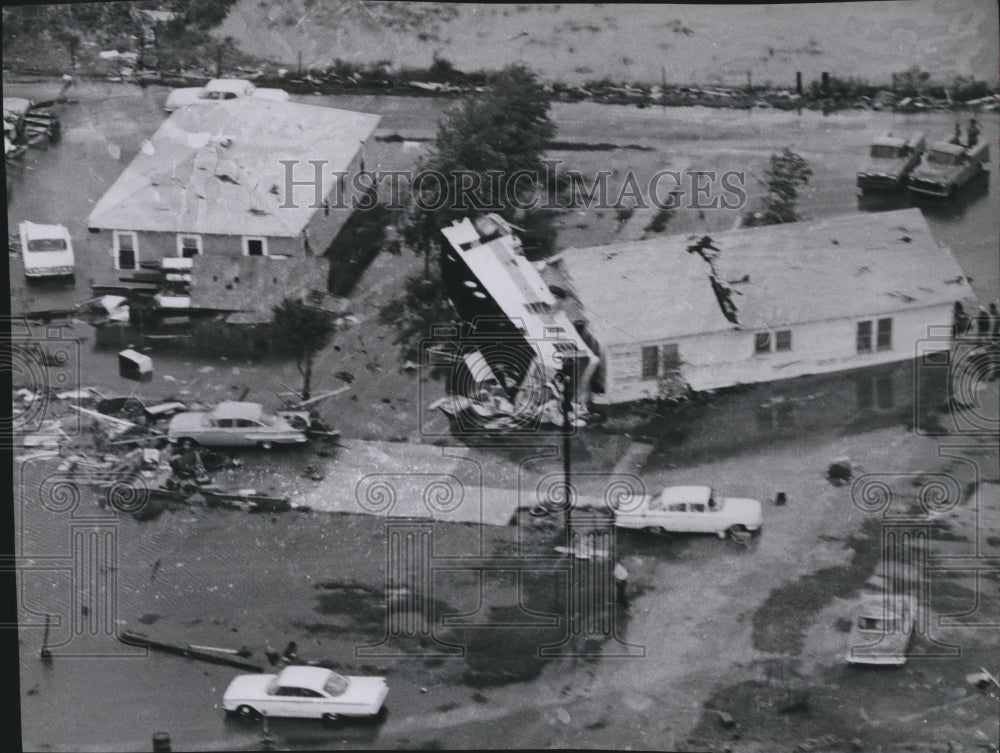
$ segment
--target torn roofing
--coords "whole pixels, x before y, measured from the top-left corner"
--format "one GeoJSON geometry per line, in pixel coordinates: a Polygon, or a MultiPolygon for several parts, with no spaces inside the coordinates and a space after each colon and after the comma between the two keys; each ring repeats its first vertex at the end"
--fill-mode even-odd
{"type": "MultiPolygon", "coordinates": [[[[731,290],[740,329],[768,329],[815,321],[886,314],[974,298],[966,276],[951,252],[937,244],[919,208],[890,212],[862,214],[724,232],[711,235],[720,252],[714,264],[719,282],[731,290]]],[[[565,250],[561,260],[596,338],[605,345],[657,341],[737,328],[723,313],[711,284],[711,269],[700,255],[686,251],[696,239],[681,235],[609,246],[565,250]]]]}
{"type": "Polygon", "coordinates": [[[380,116],[311,105],[242,98],[180,109],[163,123],[96,205],[88,219],[88,227],[162,232],[283,237],[298,237],[316,211],[313,159],[323,161],[320,171],[323,197],[334,188],[334,172],[346,171],[377,125],[380,116]],[[293,161],[291,177],[305,185],[294,186],[291,203],[285,198],[286,168],[282,161],[293,161]]]}

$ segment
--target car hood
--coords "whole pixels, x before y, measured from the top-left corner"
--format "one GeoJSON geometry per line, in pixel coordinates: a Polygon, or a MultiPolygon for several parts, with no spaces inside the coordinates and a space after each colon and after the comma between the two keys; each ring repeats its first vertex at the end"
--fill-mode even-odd
{"type": "Polygon", "coordinates": [[[248,674],[238,676],[231,681],[224,694],[224,699],[246,699],[266,696],[267,685],[277,676],[272,674],[248,674]]]}
{"type": "Polygon", "coordinates": [[[733,498],[725,498],[723,511],[730,515],[738,516],[742,519],[747,519],[751,521],[758,521],[762,519],[762,508],[761,504],[758,500],[747,498],[733,498]]]}
{"type": "Polygon", "coordinates": [[[895,176],[903,172],[906,168],[908,160],[904,157],[892,159],[885,159],[871,158],[860,167],[859,173],[863,174],[884,175],[895,176]]]}
{"type": "Polygon", "coordinates": [[[253,98],[270,101],[281,102],[287,101],[289,98],[289,93],[281,89],[273,88],[255,88],[252,94],[253,98]]]}
{"type": "Polygon", "coordinates": [[[960,166],[954,165],[936,165],[926,162],[922,162],[912,174],[913,179],[917,179],[935,181],[946,181],[950,177],[960,171],[960,166]]]}
{"type": "Polygon", "coordinates": [[[171,432],[190,430],[203,427],[204,421],[205,413],[201,412],[184,412],[176,415],[171,419],[168,430],[171,432]]]}

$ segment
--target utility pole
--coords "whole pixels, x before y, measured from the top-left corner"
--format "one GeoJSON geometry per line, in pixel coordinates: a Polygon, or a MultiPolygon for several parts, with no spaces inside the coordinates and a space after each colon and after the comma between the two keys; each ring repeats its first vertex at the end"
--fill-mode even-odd
{"type": "Polygon", "coordinates": [[[573,498],[571,480],[571,442],[573,427],[570,420],[570,414],[572,410],[572,395],[575,388],[572,371],[571,359],[564,357],[561,371],[563,378],[562,410],[563,426],[563,467],[565,495],[565,504],[562,523],[563,532],[568,531],[571,506],[573,498]]]}

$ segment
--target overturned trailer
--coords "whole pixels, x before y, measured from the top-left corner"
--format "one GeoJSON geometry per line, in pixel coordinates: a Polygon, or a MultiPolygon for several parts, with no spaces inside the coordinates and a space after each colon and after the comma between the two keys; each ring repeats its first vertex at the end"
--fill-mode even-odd
{"type": "Polygon", "coordinates": [[[465,218],[441,230],[448,243],[441,256],[443,286],[464,324],[460,331],[433,346],[432,363],[451,371],[451,396],[435,404],[451,417],[461,413],[480,418],[484,429],[532,428],[542,424],[563,425],[563,390],[570,389],[570,421],[581,424],[598,359],[533,264],[524,257],[513,227],[496,214],[489,214],[472,220],[465,218]]]}

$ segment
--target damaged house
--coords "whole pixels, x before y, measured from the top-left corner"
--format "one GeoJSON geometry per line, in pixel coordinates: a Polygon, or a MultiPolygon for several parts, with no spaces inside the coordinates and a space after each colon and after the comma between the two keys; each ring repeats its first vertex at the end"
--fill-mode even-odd
{"type": "Polygon", "coordinates": [[[448,243],[442,254],[442,280],[447,293],[461,319],[469,326],[454,355],[459,377],[452,387],[456,394],[474,399],[482,415],[496,417],[497,428],[503,428],[508,417],[532,426],[537,420],[560,425],[563,378],[568,375],[576,417],[584,413],[588,387],[599,361],[534,265],[523,256],[520,243],[511,226],[495,213],[472,220],[465,218],[441,230],[448,243]],[[486,409],[489,401],[495,410],[486,409]]]}
{"type": "Polygon", "coordinates": [[[943,350],[950,342],[939,334],[952,325],[953,303],[974,299],[968,280],[951,251],[938,245],[918,208],[723,232],[704,239],[676,236],[598,247],[567,250],[551,261],[545,277],[571,291],[581,308],[576,324],[602,361],[590,384],[594,403],[612,404],[675,396],[687,390],[702,391],[912,360],[929,341],[943,350]]]}
{"type": "Polygon", "coordinates": [[[242,98],[179,109],[164,122],[98,202],[88,219],[89,241],[110,255],[115,270],[138,270],[140,265],[170,257],[295,257],[323,255],[350,215],[353,176],[364,169],[364,148],[380,120],[376,115],[302,104],[242,98]]]}

